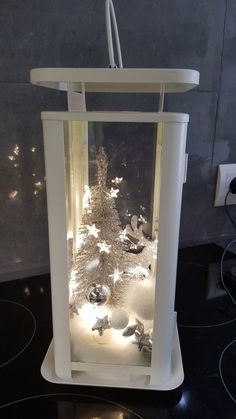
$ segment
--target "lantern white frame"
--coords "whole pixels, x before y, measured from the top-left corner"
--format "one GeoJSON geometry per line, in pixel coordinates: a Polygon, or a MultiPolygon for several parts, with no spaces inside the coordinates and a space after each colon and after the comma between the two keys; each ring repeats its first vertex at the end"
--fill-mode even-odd
{"type": "MultiPolygon", "coordinates": [[[[185,151],[187,127],[189,118],[187,114],[156,112],[158,113],[136,112],[83,112],[72,111],[68,112],[42,112],[47,188],[51,276],[53,322],[53,340],[49,348],[41,369],[42,375],[49,381],[57,383],[137,388],[143,389],[170,390],[178,387],[182,382],[184,377],[178,333],[174,308],[179,229],[183,183],[186,175],[186,156],[185,151]],[[162,157],[159,209],[158,254],[153,335],[153,347],[150,367],[76,362],[71,362],[70,337],[68,307],[69,295],[68,284],[66,187],[64,145],[64,121],[85,121],[155,123],[162,127],[162,157]]],[[[89,71],[72,69],[55,69],[52,75],[53,69],[36,69],[31,72],[32,83],[49,87],[67,89],[73,94],[73,88],[77,92],[92,91],[122,91],[156,92],[189,90],[197,85],[199,74],[192,70],[125,70],[89,69],[89,71]]],[[[84,106],[80,101],[80,109],[84,106]]]]}

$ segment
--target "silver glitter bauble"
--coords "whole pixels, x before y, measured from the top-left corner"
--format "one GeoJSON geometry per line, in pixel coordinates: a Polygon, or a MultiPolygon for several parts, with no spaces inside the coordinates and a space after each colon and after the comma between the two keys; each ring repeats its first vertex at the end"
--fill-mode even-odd
{"type": "Polygon", "coordinates": [[[110,292],[109,288],[105,285],[95,284],[97,283],[92,283],[87,289],[86,293],[86,297],[89,302],[94,305],[99,306],[106,304],[110,297],[110,292]]]}

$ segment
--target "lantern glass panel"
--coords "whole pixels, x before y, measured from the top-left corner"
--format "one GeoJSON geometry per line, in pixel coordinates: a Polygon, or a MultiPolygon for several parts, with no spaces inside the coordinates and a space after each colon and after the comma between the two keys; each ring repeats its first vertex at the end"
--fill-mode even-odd
{"type": "Polygon", "coordinates": [[[151,362],[153,318],[157,259],[158,233],[159,191],[161,168],[162,127],[161,123],[64,121],[64,132],[67,217],[68,267],[69,297],[68,308],[70,315],[71,349],[71,362],[89,363],[150,366],[151,362]]]}

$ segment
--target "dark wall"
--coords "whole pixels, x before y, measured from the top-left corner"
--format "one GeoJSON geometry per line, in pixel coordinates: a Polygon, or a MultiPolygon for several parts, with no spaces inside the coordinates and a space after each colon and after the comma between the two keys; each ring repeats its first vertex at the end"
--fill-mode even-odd
{"type": "MultiPolygon", "coordinates": [[[[48,270],[48,242],[42,135],[40,116],[41,110],[53,110],[66,109],[65,94],[31,86],[29,82],[29,72],[32,67],[107,67],[108,60],[105,33],[104,0],[16,0],[1,0],[0,27],[0,85],[1,89],[0,102],[0,186],[0,275],[2,279],[48,270]],[[19,155],[13,153],[16,143],[19,147],[19,155]]],[[[122,1],[114,0],[119,28],[125,67],[150,67],[193,68],[201,72],[201,84],[194,92],[167,96],[164,109],[190,113],[187,149],[189,156],[188,181],[184,188],[180,240],[181,245],[206,241],[215,241],[234,232],[222,208],[213,208],[217,164],[222,163],[234,163],[236,154],[236,71],[236,4],[234,0],[132,0],[122,1]]],[[[158,101],[154,96],[135,96],[131,105],[131,97],[122,98],[118,95],[114,100],[108,97],[89,98],[88,107],[103,109],[109,108],[125,109],[156,110],[158,101]]]]}

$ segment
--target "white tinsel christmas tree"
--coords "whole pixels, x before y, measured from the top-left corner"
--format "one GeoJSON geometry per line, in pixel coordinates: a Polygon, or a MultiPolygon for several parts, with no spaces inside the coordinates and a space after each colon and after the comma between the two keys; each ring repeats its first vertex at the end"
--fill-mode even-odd
{"type": "MultiPolygon", "coordinates": [[[[72,352],[75,359],[91,361],[99,355],[102,360],[109,358],[113,363],[120,355],[120,349],[113,337],[112,332],[116,329],[121,332],[118,337],[122,341],[133,337],[128,346],[129,358],[132,362],[135,357],[134,342],[141,353],[150,354],[152,349],[152,323],[154,307],[154,283],[153,276],[156,264],[155,258],[156,248],[156,243],[145,237],[142,224],[138,223],[138,217],[134,215],[124,230],[122,230],[119,217],[115,203],[119,190],[107,185],[108,160],[104,149],[100,146],[96,160],[97,166],[97,179],[96,184],[90,188],[86,185],[83,202],[84,212],[78,233],[77,242],[77,251],[75,257],[75,264],[72,268],[71,275],[72,294],[70,302],[72,347],[72,352]],[[97,352],[101,342],[103,347],[97,352]],[[74,312],[80,316],[73,316],[74,312]],[[94,337],[91,341],[91,332],[94,337]]],[[[123,178],[115,178],[120,182],[123,178]]]]}
{"type": "Polygon", "coordinates": [[[128,271],[130,264],[130,256],[125,250],[120,238],[121,230],[119,218],[115,203],[115,199],[118,193],[118,189],[107,188],[107,175],[108,161],[104,149],[100,147],[97,158],[97,184],[89,189],[87,186],[85,205],[85,213],[82,219],[82,223],[78,233],[81,240],[81,245],[76,256],[75,277],[77,286],[74,292],[75,298],[75,302],[78,308],[82,306],[87,300],[93,303],[103,303],[102,298],[109,305],[113,307],[121,306],[126,288],[131,279],[128,271]],[[96,293],[98,299],[96,302],[96,293]]]}

